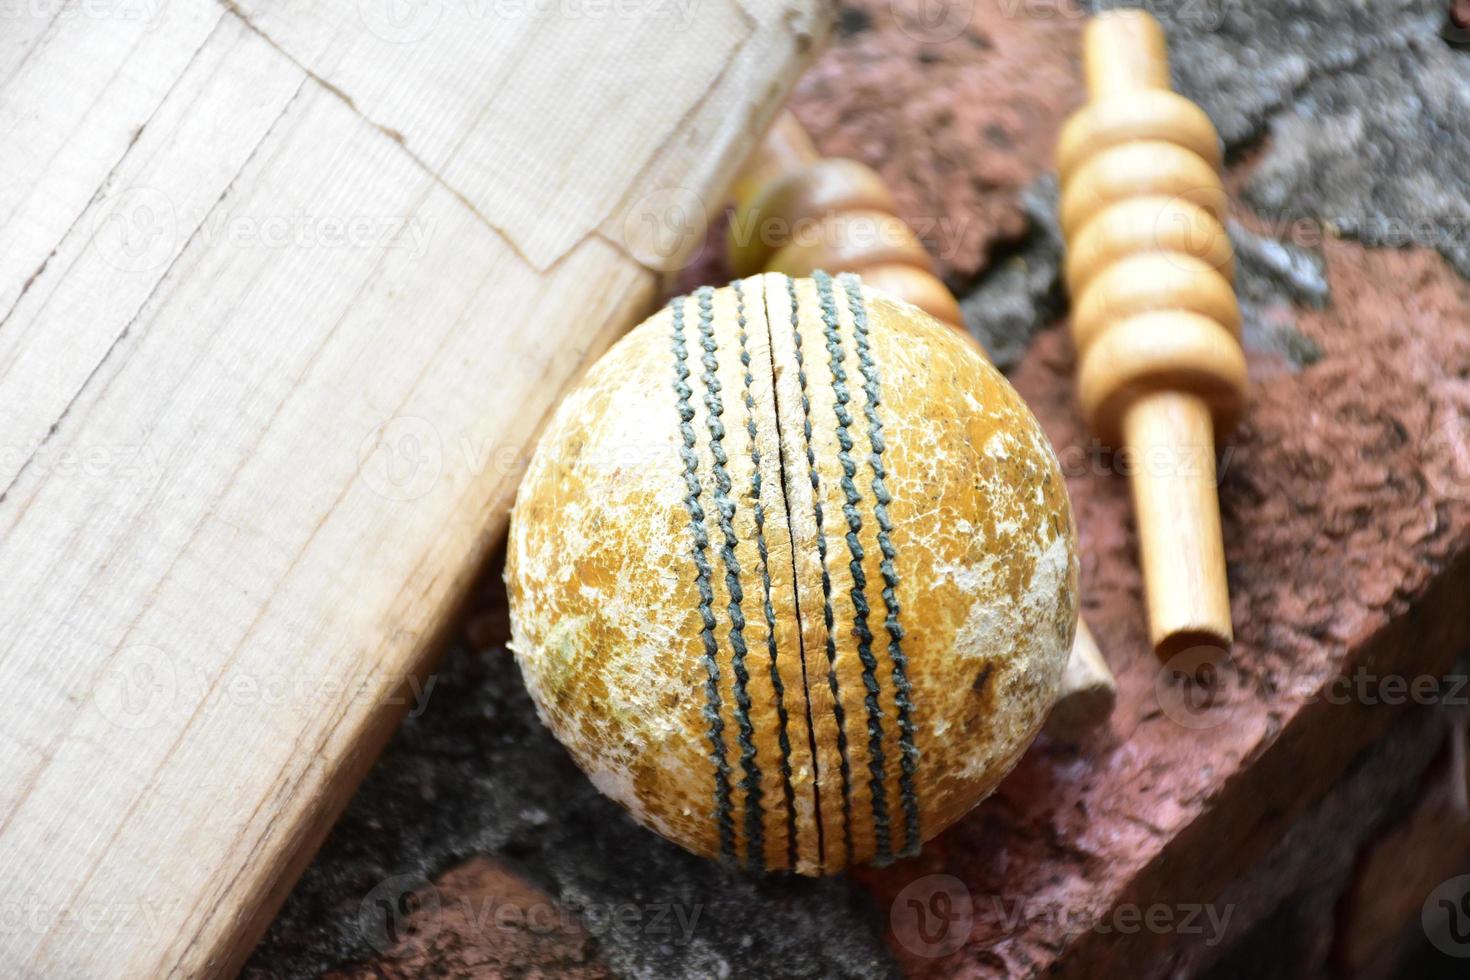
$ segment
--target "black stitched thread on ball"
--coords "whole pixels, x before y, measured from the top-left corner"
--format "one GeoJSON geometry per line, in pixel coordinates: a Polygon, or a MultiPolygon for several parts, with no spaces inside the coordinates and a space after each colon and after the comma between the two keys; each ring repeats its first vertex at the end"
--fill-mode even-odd
{"type": "MultiPolygon", "coordinates": [[[[752,469],[750,489],[763,598],[763,610],[767,631],[767,648],[770,678],[776,703],[778,727],[778,742],[786,819],[788,868],[796,867],[796,817],[789,734],[789,716],[785,701],[785,688],[778,668],[775,613],[773,605],[768,550],[764,532],[765,514],[762,498],[763,486],[755,404],[752,391],[754,380],[751,370],[752,361],[748,346],[748,326],[743,285],[738,281],[733,284],[737,307],[738,336],[743,374],[743,399],[746,410],[746,427],[749,440],[752,469]]],[[[752,820],[752,812],[759,816],[758,811],[747,809],[747,821],[752,820]]]]}
{"type": "Polygon", "coordinates": [[[735,708],[743,776],[746,862],[754,870],[764,870],[761,772],[757,764],[748,684],[749,676],[747,665],[748,648],[744,635],[742,571],[735,551],[738,541],[734,528],[736,505],[730,494],[733,486],[728,471],[728,460],[724,445],[722,386],[713,371],[718,365],[718,346],[713,331],[712,288],[703,286],[698,292],[701,337],[705,352],[707,398],[710,408],[709,418],[715,464],[716,500],[719,505],[724,543],[722,557],[726,570],[725,580],[729,596],[728,611],[732,623],[729,635],[732,652],[732,669],[735,679],[735,708]]]}
{"type": "Polygon", "coordinates": [[[851,437],[852,416],[847,406],[850,401],[835,296],[831,276],[818,270],[814,275],[820,300],[834,393],[834,413],[837,419],[838,458],[843,473],[840,484],[845,500],[843,511],[847,525],[846,540],[850,554],[849,569],[852,579],[849,597],[854,613],[853,628],[862,669],[869,742],[869,775],[877,861],[884,862],[892,857],[886,790],[886,756],[883,746],[882,715],[877,677],[877,660],[872,650],[873,635],[868,624],[870,609],[866,595],[865,553],[860,541],[862,521],[858,506],[861,500],[854,481],[856,465],[852,458],[853,441],[851,437]]]}
{"type": "Polygon", "coordinates": [[[815,526],[823,597],[823,614],[826,631],[826,652],[828,663],[828,683],[832,695],[843,796],[843,823],[846,852],[850,861],[852,851],[851,804],[851,785],[844,711],[835,667],[836,659],[830,577],[827,568],[827,553],[820,483],[815,457],[810,403],[803,351],[798,297],[794,279],[786,279],[791,309],[791,325],[794,341],[794,350],[803,414],[803,427],[806,453],[813,493],[815,526]]]}
{"type": "MultiPolygon", "coordinates": [[[[724,445],[722,386],[718,376],[718,347],[713,328],[713,288],[706,286],[696,291],[705,393],[706,416],[715,481],[714,498],[723,540],[721,558],[725,568],[725,583],[729,599],[727,610],[731,625],[728,635],[732,653],[731,663],[734,676],[735,716],[743,777],[741,784],[746,793],[745,808],[747,832],[754,817],[756,854],[760,854],[760,770],[756,764],[746,662],[748,650],[744,637],[743,593],[740,568],[735,550],[738,542],[734,528],[735,504],[730,495],[732,484],[728,470],[728,458],[724,445]]],[[[752,840],[747,833],[747,860],[751,859],[752,840]]]]}
{"type": "Polygon", "coordinates": [[[708,736],[715,773],[715,815],[722,854],[732,859],[735,853],[729,765],[726,755],[719,685],[720,679],[711,582],[712,569],[707,557],[709,542],[703,509],[699,502],[701,491],[698,475],[698,457],[695,451],[696,440],[692,422],[694,415],[689,384],[688,352],[684,336],[684,296],[671,302],[676,401],[682,444],[680,454],[684,464],[684,476],[688,492],[684,501],[689,512],[702,629],[703,659],[706,672],[706,702],[703,713],[709,725],[708,736]]]}
{"type": "Polygon", "coordinates": [[[881,381],[870,350],[868,317],[862,296],[860,279],[851,273],[840,276],[853,317],[857,356],[864,379],[865,415],[868,424],[870,447],[869,465],[873,475],[874,514],[878,529],[878,544],[883,557],[880,568],[884,583],[882,593],[886,613],[884,624],[889,636],[889,647],[900,736],[901,759],[900,792],[905,813],[905,845],[901,854],[909,857],[920,850],[920,813],[915,781],[918,754],[916,745],[910,682],[907,676],[907,659],[902,649],[903,630],[900,619],[900,605],[897,595],[898,578],[895,564],[896,550],[891,540],[892,525],[887,509],[892,497],[886,487],[886,471],[882,456],[885,448],[878,409],[881,402],[881,381]]]}

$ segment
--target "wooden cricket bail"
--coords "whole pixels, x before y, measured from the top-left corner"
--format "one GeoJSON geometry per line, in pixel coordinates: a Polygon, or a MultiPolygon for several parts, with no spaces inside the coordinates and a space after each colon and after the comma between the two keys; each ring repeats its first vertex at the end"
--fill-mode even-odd
{"type": "Polygon", "coordinates": [[[1103,441],[1126,452],[1139,538],[1151,643],[1163,659],[1196,647],[1224,652],[1233,640],[1215,469],[1215,443],[1233,427],[1244,405],[1248,373],[1239,341],[1240,313],[1232,285],[1233,254],[1223,221],[1227,201],[1218,172],[1222,157],[1217,132],[1200,109],[1170,90],[1165,38],[1157,21],[1140,10],[1101,13],[1089,23],[1084,36],[1084,63],[1091,101],[1068,121],[1059,140],[1058,165],[1062,180],[1061,220],[1068,247],[1065,276],[1073,301],[1072,333],[1079,356],[1078,395],[1088,424],[1103,441]]]}
{"type": "Polygon", "coordinates": [[[818,269],[859,272],[868,284],[890,293],[963,332],[963,316],[953,295],[935,273],[931,256],[898,213],[897,205],[880,174],[854,160],[821,158],[799,121],[788,111],[782,112],[735,186],[735,207],[726,241],[733,272],[742,276],[770,270],[801,278],[818,269]]]}

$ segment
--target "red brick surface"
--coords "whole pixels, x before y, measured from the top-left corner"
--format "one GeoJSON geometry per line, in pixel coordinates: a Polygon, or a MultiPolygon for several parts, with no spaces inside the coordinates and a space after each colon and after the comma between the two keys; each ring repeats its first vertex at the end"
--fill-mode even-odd
{"type": "Polygon", "coordinates": [[[975,3],[863,3],[845,9],[843,22],[860,22],[864,28],[836,41],[799,83],[790,107],[813,135],[823,155],[853,157],[878,169],[893,190],[903,216],[935,255],[942,276],[961,288],[1005,245],[1020,238],[1027,229],[1018,194],[1051,164],[1060,123],[1083,100],[1077,58],[1082,18],[1066,0],[1044,3],[985,0],[975,3]],[[958,15],[973,11],[966,25],[958,15]]]}
{"type": "MultiPolygon", "coordinates": [[[[1301,329],[1324,348],[1324,359],[1294,375],[1275,362],[1254,362],[1250,409],[1226,459],[1221,496],[1238,643],[1215,705],[1191,711],[1147,648],[1126,480],[1110,472],[1106,454],[1067,468],[1081,536],[1085,612],[1121,684],[1113,726],[1077,755],[1059,746],[1037,745],[998,793],[911,865],[863,874],[884,905],[918,874],[942,871],[959,876],[980,900],[971,944],[948,958],[932,961],[893,944],[903,966],[915,975],[1025,975],[1059,961],[1085,975],[1126,975],[1158,966],[1170,934],[1068,933],[1068,926],[1106,916],[1117,904],[1208,903],[1234,875],[1247,868],[1394,718],[1393,691],[1363,699],[1333,680],[1363,666],[1377,675],[1441,674],[1470,639],[1464,598],[1470,588],[1470,467],[1453,459],[1470,415],[1470,335],[1461,327],[1470,313],[1470,289],[1433,253],[1374,252],[1334,240],[1325,247],[1335,300],[1326,311],[1301,311],[1301,329]],[[980,914],[997,898],[1041,910],[1019,930],[1001,917],[980,914]],[[1045,911],[1067,909],[1070,923],[1045,911]]],[[[1071,349],[1063,331],[1043,334],[1013,377],[1059,448],[1088,445],[1070,393],[1071,349]]]]}
{"type": "Polygon", "coordinates": [[[615,975],[597,955],[594,941],[577,917],[508,866],[484,857],[475,857],[447,873],[413,896],[384,896],[397,899],[397,910],[374,931],[381,953],[369,962],[344,967],[325,975],[331,980],[365,980],[369,978],[416,978],[424,977],[493,978],[512,976],[552,976],[578,980],[604,980],[615,975]]]}

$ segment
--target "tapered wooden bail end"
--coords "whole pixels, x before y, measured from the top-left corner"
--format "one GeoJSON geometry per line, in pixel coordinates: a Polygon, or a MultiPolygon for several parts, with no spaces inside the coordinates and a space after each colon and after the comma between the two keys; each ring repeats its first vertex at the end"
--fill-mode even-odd
{"type": "Polygon", "coordinates": [[[1084,68],[1091,99],[1098,100],[1140,89],[1169,89],[1170,83],[1165,36],[1159,24],[1151,15],[1141,10],[1116,10],[1101,14],[1089,22],[1084,33],[1084,68]]]}
{"type": "Polygon", "coordinates": [[[1062,691],[1049,716],[1044,729],[1048,736],[1064,742],[1077,742],[1106,724],[1113,711],[1117,697],[1117,685],[1086,622],[1079,618],[1073,645],[1062,680],[1062,691]]]}
{"type": "Polygon", "coordinates": [[[1165,391],[1139,398],[1126,409],[1123,422],[1125,444],[1138,448],[1132,459],[1130,480],[1139,535],[1151,643],[1163,660],[1197,648],[1229,650],[1233,637],[1216,483],[1214,424],[1208,403],[1191,394],[1165,391]]]}
{"type": "Polygon", "coordinates": [[[963,316],[952,294],[936,275],[931,256],[898,213],[898,205],[880,175],[862,163],[852,160],[820,157],[809,135],[791,112],[783,110],[736,182],[726,250],[734,272],[743,276],[765,270],[801,277],[819,268],[831,272],[850,271],[964,332],[963,316]]]}
{"type": "Polygon", "coordinates": [[[1231,283],[1233,256],[1223,220],[1227,200],[1217,171],[1221,160],[1217,133],[1199,108],[1171,91],[1164,32],[1150,14],[1130,9],[1099,14],[1085,29],[1084,60],[1091,101],[1067,121],[1058,144],[1058,168],[1062,178],[1061,217],[1068,248],[1066,278],[1074,306],[1072,331],[1079,358],[1079,396],[1090,427],[1103,441],[1127,449],[1152,645],[1162,658],[1198,648],[1224,653],[1233,640],[1216,482],[1215,442],[1234,425],[1245,400],[1247,367],[1239,343],[1240,313],[1231,283]]]}

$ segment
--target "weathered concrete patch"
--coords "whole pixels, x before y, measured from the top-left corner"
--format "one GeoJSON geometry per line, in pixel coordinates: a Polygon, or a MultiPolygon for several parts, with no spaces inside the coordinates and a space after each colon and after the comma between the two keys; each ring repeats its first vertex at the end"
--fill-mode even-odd
{"type": "Polygon", "coordinates": [[[1330,74],[1313,80],[1285,112],[1272,121],[1270,146],[1245,187],[1246,202],[1267,218],[1307,215],[1321,219],[1329,229],[1375,246],[1432,248],[1444,256],[1462,275],[1470,276],[1470,55],[1454,51],[1435,34],[1402,48],[1377,53],[1351,73],[1330,74]]]}
{"type": "Polygon", "coordinates": [[[1083,17],[1064,0],[977,0],[971,3],[927,3],[916,0],[849,0],[841,10],[837,34],[831,46],[799,83],[790,104],[824,155],[853,158],[874,167],[890,186],[902,216],[931,251],[942,275],[953,287],[967,283],[1028,232],[1019,195],[1050,163],[1057,127],[1081,100],[1076,54],[1083,17]]]}
{"type": "MultiPolygon", "coordinates": [[[[1244,190],[1244,200],[1270,228],[1289,231],[1296,218],[1320,219],[1326,234],[1353,237],[1373,246],[1434,248],[1462,274],[1470,277],[1470,55],[1464,50],[1470,31],[1453,25],[1446,0],[1379,0],[1364,4],[1325,0],[1274,0],[1246,3],[1241,0],[1179,0],[1178,15],[1165,20],[1175,81],[1182,92],[1205,107],[1232,152],[1269,137],[1244,190]]],[[[1104,7],[1134,6],[1127,2],[1103,2],[1104,7]]]]}
{"type": "MultiPolygon", "coordinates": [[[[1359,65],[1380,52],[1403,48],[1415,39],[1437,38],[1447,14],[1444,0],[1375,0],[1365,3],[1346,3],[1341,0],[1168,0],[1147,5],[1159,16],[1169,39],[1172,72],[1177,89],[1204,108],[1231,149],[1257,139],[1275,113],[1289,106],[1301,91],[1321,78],[1358,69],[1359,65]]],[[[1136,0],[1103,0],[1094,6],[1104,9],[1138,7],[1136,0]]]]}
{"type": "MultiPolygon", "coordinates": [[[[1032,230],[1016,252],[981,278],[960,301],[967,326],[1002,368],[1016,364],[1025,352],[1034,334],[1065,316],[1068,302],[1061,279],[1063,244],[1056,217],[1057,183],[1054,175],[1046,175],[1029,188],[1022,199],[1032,230]]],[[[1236,288],[1242,308],[1244,345],[1250,350],[1280,355],[1291,368],[1313,363],[1321,352],[1296,329],[1296,309],[1300,306],[1319,308],[1328,301],[1329,291],[1320,255],[1308,249],[1259,235],[1233,220],[1226,224],[1236,251],[1236,288]]]]}

